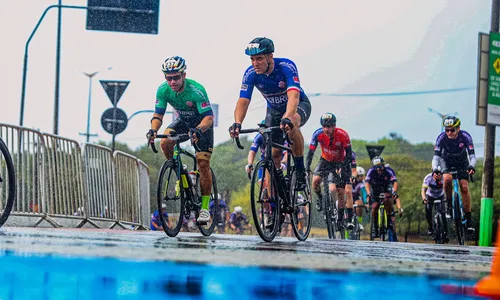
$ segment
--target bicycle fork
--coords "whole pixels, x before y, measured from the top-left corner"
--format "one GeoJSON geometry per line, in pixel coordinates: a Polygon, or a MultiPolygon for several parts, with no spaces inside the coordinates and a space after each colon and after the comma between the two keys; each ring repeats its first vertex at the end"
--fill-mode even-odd
{"type": "Polygon", "coordinates": [[[466,224],[465,214],[464,213],[462,201],[459,201],[461,199],[455,199],[455,196],[461,197],[459,195],[459,188],[457,180],[453,180],[453,185],[452,204],[452,211],[454,221],[457,217],[455,214],[456,214],[456,202],[458,201],[459,203],[459,210],[461,215],[460,218],[461,218],[460,221],[462,224],[466,224]]]}

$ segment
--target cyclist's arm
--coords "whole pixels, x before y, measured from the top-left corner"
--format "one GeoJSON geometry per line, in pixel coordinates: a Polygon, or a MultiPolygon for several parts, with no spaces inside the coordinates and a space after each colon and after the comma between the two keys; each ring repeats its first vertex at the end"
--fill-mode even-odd
{"type": "Polygon", "coordinates": [[[426,187],[422,187],[421,192],[421,196],[423,201],[424,200],[427,198],[426,193],[426,192],[428,188],[426,187]]]}
{"type": "Polygon", "coordinates": [[[197,127],[203,131],[201,132],[204,132],[209,128],[212,126],[213,122],[213,116],[209,115],[206,115],[202,120],[198,126],[197,127]]]}
{"type": "Polygon", "coordinates": [[[255,158],[256,152],[252,150],[250,150],[247,157],[247,164],[252,165],[253,165],[253,163],[255,158]]]}
{"type": "Polygon", "coordinates": [[[397,181],[393,181],[392,183],[393,187],[393,193],[397,193],[398,189],[398,183],[397,181]]]}
{"type": "Polygon", "coordinates": [[[296,113],[299,102],[300,93],[298,89],[294,88],[289,88],[287,91],[287,96],[288,98],[286,110],[283,116],[283,118],[287,118],[291,120],[295,113],[296,113]]]}
{"type": "Polygon", "coordinates": [[[234,117],[235,123],[237,123],[241,124],[245,118],[250,102],[250,100],[246,98],[239,98],[234,113],[234,117]]]}
{"type": "Polygon", "coordinates": [[[315,147],[313,148],[310,147],[308,153],[307,152],[306,163],[306,170],[310,170],[311,166],[315,151],[315,147]]]}
{"type": "Polygon", "coordinates": [[[153,117],[151,120],[151,129],[157,131],[161,128],[162,124],[163,116],[165,115],[161,114],[155,113],[154,112],[153,117]]]}
{"type": "Polygon", "coordinates": [[[441,144],[444,137],[443,133],[441,133],[438,137],[435,144],[434,151],[434,155],[432,161],[432,170],[437,170],[440,165],[440,164],[442,157],[442,148],[441,144]]]}

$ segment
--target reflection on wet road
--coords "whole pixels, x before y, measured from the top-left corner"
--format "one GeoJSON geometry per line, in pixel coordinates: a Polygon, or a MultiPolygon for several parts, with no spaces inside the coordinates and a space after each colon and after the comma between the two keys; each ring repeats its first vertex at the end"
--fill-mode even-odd
{"type": "Polygon", "coordinates": [[[144,260],[205,263],[229,266],[260,266],[296,269],[351,271],[386,273],[439,275],[451,278],[478,279],[489,272],[494,248],[467,246],[375,242],[365,241],[344,241],[321,239],[309,239],[303,243],[291,238],[278,238],[272,243],[264,243],[256,236],[214,235],[210,237],[203,237],[199,234],[182,233],[176,238],[169,238],[162,232],[151,232],[120,230],[84,229],[14,228],[6,227],[0,229],[0,242],[3,250],[20,254],[52,254],[79,257],[111,257],[130,260],[144,260]]]}

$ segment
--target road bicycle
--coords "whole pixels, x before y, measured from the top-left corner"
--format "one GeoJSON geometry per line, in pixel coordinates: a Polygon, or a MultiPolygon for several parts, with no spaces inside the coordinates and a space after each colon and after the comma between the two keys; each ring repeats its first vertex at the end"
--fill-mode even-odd
{"type": "Polygon", "coordinates": [[[385,201],[392,201],[391,197],[390,197],[389,193],[379,193],[378,197],[380,204],[378,208],[378,215],[377,219],[373,218],[372,217],[371,226],[370,241],[375,239],[375,227],[377,224],[379,231],[379,236],[382,241],[397,241],[397,238],[393,228],[392,220],[393,214],[389,217],[385,208],[385,201]]]}
{"type": "MultiPolygon", "coordinates": [[[[201,206],[200,175],[197,166],[196,157],[192,153],[181,148],[181,143],[190,139],[189,134],[157,134],[155,138],[168,138],[176,142],[173,153],[173,157],[165,161],[160,170],[157,187],[157,203],[159,208],[166,204],[167,217],[160,213],[160,219],[164,230],[167,235],[174,238],[179,232],[183,224],[183,220],[190,220],[191,212],[195,212],[195,220],[198,218],[201,206]],[[193,171],[188,171],[187,166],[181,161],[183,156],[193,161],[193,171]]],[[[216,180],[213,170],[210,168],[212,179],[212,188],[210,197],[214,204],[211,213],[210,221],[206,224],[200,224],[196,222],[196,225],[204,236],[208,236],[212,234],[217,223],[217,217],[220,213],[217,187],[216,180]]],[[[151,143],[152,150],[157,153],[154,143],[151,143]]],[[[196,143],[192,143],[193,147],[198,151],[196,143]]]]}
{"type": "Polygon", "coordinates": [[[14,204],[16,192],[16,177],[13,163],[12,158],[9,151],[7,146],[0,137],[0,206],[3,206],[3,209],[0,214],[0,227],[4,225],[8,218],[10,214],[14,204]]]}
{"type": "Polygon", "coordinates": [[[369,206],[364,204],[359,205],[355,203],[353,205],[353,219],[354,219],[353,223],[354,227],[350,230],[348,230],[347,235],[348,238],[352,240],[360,240],[361,231],[360,228],[360,224],[358,218],[357,212],[358,208],[366,208],[369,206]]]}
{"type": "MultiPolygon", "coordinates": [[[[251,200],[252,214],[256,230],[261,238],[267,242],[271,242],[280,230],[285,218],[285,214],[290,214],[292,222],[292,227],[295,235],[298,240],[302,241],[306,240],[309,235],[311,228],[311,185],[310,178],[307,178],[307,185],[305,189],[300,191],[296,188],[297,182],[297,177],[295,167],[293,164],[293,156],[291,148],[279,144],[272,141],[272,132],[278,130],[279,126],[268,127],[263,124],[258,124],[259,128],[247,129],[240,129],[239,134],[245,134],[259,132],[263,135],[266,152],[265,157],[257,163],[253,171],[251,178],[250,196],[251,200]],[[288,151],[286,175],[281,169],[276,169],[272,156],[272,147],[278,148],[284,151],[288,151]]],[[[239,149],[244,149],[238,138],[234,138],[239,149]]]]}
{"type": "Polygon", "coordinates": [[[435,211],[435,213],[433,219],[433,231],[434,239],[436,244],[444,244],[447,239],[447,233],[445,229],[446,223],[445,225],[446,220],[445,217],[442,212],[444,207],[441,199],[434,199],[432,205],[435,211]]]}
{"type": "MultiPolygon", "coordinates": [[[[454,220],[458,243],[461,245],[465,245],[466,226],[466,222],[462,199],[459,182],[458,175],[459,170],[453,167],[442,171],[442,173],[452,175],[452,184],[453,188],[452,197],[452,220],[454,220]]],[[[474,182],[473,176],[469,176],[471,182],[474,182]]]]}

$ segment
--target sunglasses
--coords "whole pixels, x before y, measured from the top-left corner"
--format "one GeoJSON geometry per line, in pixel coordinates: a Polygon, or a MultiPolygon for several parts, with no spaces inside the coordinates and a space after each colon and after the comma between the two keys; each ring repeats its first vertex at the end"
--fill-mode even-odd
{"type": "Polygon", "coordinates": [[[449,129],[445,129],[445,132],[449,132],[453,133],[457,130],[455,128],[451,128],[449,129]]]}
{"type": "Polygon", "coordinates": [[[180,75],[170,76],[165,76],[166,81],[177,81],[181,79],[182,75],[178,74],[180,75]]]}
{"type": "Polygon", "coordinates": [[[329,124],[327,125],[322,126],[326,128],[331,128],[337,126],[334,124],[329,124]]]}

